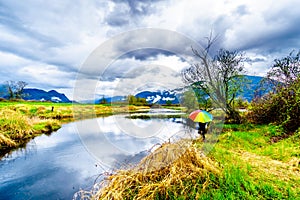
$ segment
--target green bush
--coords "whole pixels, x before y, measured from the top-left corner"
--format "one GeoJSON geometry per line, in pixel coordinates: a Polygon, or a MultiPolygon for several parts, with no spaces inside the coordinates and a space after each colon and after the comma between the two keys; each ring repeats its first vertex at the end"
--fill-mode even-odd
{"type": "Polygon", "coordinates": [[[294,132],[299,128],[300,124],[300,80],[299,78],[291,84],[286,87],[277,88],[277,91],[271,93],[253,101],[251,107],[251,111],[248,116],[252,122],[260,124],[264,124],[273,123],[279,125],[283,127],[286,133],[294,132]]]}

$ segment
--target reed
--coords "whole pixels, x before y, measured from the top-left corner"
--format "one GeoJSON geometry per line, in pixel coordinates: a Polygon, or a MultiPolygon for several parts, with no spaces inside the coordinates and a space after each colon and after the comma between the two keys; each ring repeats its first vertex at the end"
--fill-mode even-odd
{"type": "Polygon", "coordinates": [[[60,128],[60,122],[56,120],[52,119],[42,119],[38,117],[31,117],[24,114],[18,109],[14,109],[7,107],[0,109],[0,154],[7,151],[1,151],[4,150],[12,149],[25,144],[27,141],[36,136],[43,133],[50,133],[60,128]]]}
{"type": "Polygon", "coordinates": [[[20,113],[20,111],[16,111],[9,109],[5,108],[0,110],[0,148],[8,148],[18,146],[18,145],[21,141],[18,140],[24,140],[28,138],[32,135],[34,130],[33,129],[31,124],[29,118],[28,118],[20,113]]]}
{"type": "Polygon", "coordinates": [[[217,176],[221,173],[217,163],[205,155],[194,146],[183,148],[177,148],[182,146],[177,143],[173,144],[168,143],[163,145],[145,158],[136,166],[129,170],[121,170],[110,176],[100,184],[104,186],[91,199],[172,199],[179,196],[189,196],[192,190],[198,190],[198,196],[203,192],[208,185],[212,184],[209,176],[213,175],[217,176]]]}

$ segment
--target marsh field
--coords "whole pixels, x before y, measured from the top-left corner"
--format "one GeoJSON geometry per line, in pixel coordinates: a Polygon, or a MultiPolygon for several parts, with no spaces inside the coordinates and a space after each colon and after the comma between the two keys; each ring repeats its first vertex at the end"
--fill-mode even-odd
{"type": "MultiPolygon", "coordinates": [[[[134,155],[139,155],[139,159],[128,167],[116,167],[100,179],[94,174],[106,174],[97,168],[84,166],[77,171],[94,171],[92,176],[88,174],[90,180],[83,186],[78,183],[75,188],[69,191],[65,197],[58,189],[49,190],[48,197],[69,199],[71,194],[76,194],[74,198],[81,199],[87,198],[96,199],[298,199],[300,195],[300,132],[297,131],[287,136],[281,126],[273,124],[261,125],[245,122],[241,124],[224,124],[220,133],[215,137],[211,134],[207,134],[207,141],[203,142],[195,131],[194,138],[177,140],[173,142],[167,140],[168,136],[161,136],[165,141],[161,139],[153,143],[160,142],[161,146],[152,151],[145,154],[137,152],[147,151],[151,146],[134,146],[133,144],[142,143],[138,140],[131,143],[132,138],[127,137],[123,145],[133,146],[132,150],[126,149],[134,155]],[[211,148],[204,154],[206,148],[211,148]]],[[[32,137],[38,143],[45,133],[51,138],[51,142],[59,141],[60,128],[70,124],[95,118],[99,119],[98,123],[104,126],[113,127],[110,119],[116,114],[133,113],[150,109],[146,107],[131,106],[85,105],[58,104],[43,102],[20,102],[0,102],[1,120],[0,139],[2,159],[0,165],[3,170],[0,191],[1,197],[15,199],[22,197],[37,199],[43,196],[42,191],[35,188],[38,195],[33,191],[28,189],[25,181],[22,186],[11,183],[13,178],[8,180],[5,173],[13,173],[14,167],[17,169],[22,168],[22,163],[28,167],[25,160],[36,159],[27,154],[21,163],[16,160],[23,155],[13,153],[20,149],[27,149],[26,144],[32,145],[32,137]],[[11,165],[10,159],[14,160],[15,166],[11,165]],[[19,195],[13,196],[16,192],[19,195]]],[[[170,118],[156,119],[158,123],[170,123],[169,131],[181,126],[178,122],[169,121],[175,117],[170,115],[170,118]]],[[[36,175],[35,179],[42,181],[43,177],[52,174],[49,167],[49,172],[42,170],[40,177],[36,175]]],[[[48,150],[43,152],[43,157],[53,157],[58,154],[46,155],[52,151],[48,150]]],[[[138,123],[148,123],[147,119],[125,119],[134,120],[138,123]]],[[[69,152],[65,155],[59,154],[64,160],[70,154],[80,154],[78,152],[69,152]]],[[[109,142],[121,142],[116,134],[109,142]]],[[[41,162],[36,161],[35,169],[44,166],[41,162]]],[[[87,124],[88,128],[92,131],[93,126],[87,124]]],[[[76,150],[85,151],[84,147],[76,150]]],[[[82,154],[78,159],[82,157],[88,157],[82,154]]],[[[86,177],[78,180],[84,181],[86,177]]],[[[67,137],[75,137],[73,134],[67,137]]],[[[38,153],[40,147],[36,147],[38,153]]],[[[67,188],[59,188],[63,191],[67,188]]],[[[50,142],[46,139],[44,143],[50,142]]],[[[187,115],[182,115],[184,119],[187,115]]]]}

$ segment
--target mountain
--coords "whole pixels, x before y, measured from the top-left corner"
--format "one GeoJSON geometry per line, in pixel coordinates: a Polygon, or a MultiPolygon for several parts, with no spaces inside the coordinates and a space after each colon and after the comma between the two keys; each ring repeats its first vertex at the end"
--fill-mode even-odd
{"type": "Polygon", "coordinates": [[[247,78],[249,82],[250,83],[246,84],[248,85],[243,87],[243,92],[237,95],[244,99],[248,101],[249,102],[251,102],[254,97],[254,94],[255,92],[258,88],[260,84],[260,82],[263,78],[264,77],[256,76],[250,76],[246,75],[245,78],[247,78]]]}
{"type": "MultiPolygon", "coordinates": [[[[53,90],[47,91],[49,92],[40,89],[30,88],[25,88],[23,91],[23,95],[24,95],[23,99],[26,100],[46,101],[58,102],[65,103],[70,103],[71,101],[62,93],[58,93],[57,91],[53,90]]],[[[1,83],[0,88],[0,97],[4,98],[8,98],[8,93],[7,89],[4,84],[3,86],[1,83]]]]}
{"type": "Polygon", "coordinates": [[[48,91],[48,92],[43,90],[31,88],[27,89],[24,89],[23,94],[24,92],[24,100],[33,100],[44,101],[48,101],[64,103],[71,103],[71,101],[62,93],[58,93],[57,91],[53,90],[48,91]]]}
{"type": "Polygon", "coordinates": [[[172,104],[179,104],[179,101],[176,95],[176,93],[164,90],[165,91],[155,91],[157,92],[145,91],[141,92],[135,95],[135,97],[141,98],[145,98],[148,103],[151,104],[166,104],[170,102],[172,104]]]}

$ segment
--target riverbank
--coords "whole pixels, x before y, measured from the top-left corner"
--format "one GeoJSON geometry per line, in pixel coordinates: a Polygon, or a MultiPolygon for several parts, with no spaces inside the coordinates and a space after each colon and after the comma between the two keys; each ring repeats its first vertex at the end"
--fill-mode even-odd
{"type": "Polygon", "coordinates": [[[16,148],[25,146],[28,141],[37,136],[45,133],[48,134],[59,129],[62,123],[83,119],[122,113],[128,113],[135,112],[140,109],[146,109],[150,107],[130,106],[121,106],[99,105],[79,104],[75,104],[43,102],[13,101],[13,102],[6,101],[8,102],[0,102],[0,158],[8,152],[16,148]]]}
{"type": "Polygon", "coordinates": [[[102,189],[90,193],[93,199],[209,199],[297,199],[300,195],[300,131],[287,138],[283,138],[274,142],[274,137],[280,138],[281,129],[272,125],[257,125],[245,124],[243,125],[225,125],[223,130],[212,150],[206,156],[202,153],[203,148],[210,143],[203,143],[200,139],[191,141],[191,145],[185,149],[178,158],[168,163],[165,159],[178,154],[178,148],[174,148],[174,144],[165,144],[147,157],[139,164],[135,167],[127,170],[120,170],[108,177],[102,182],[97,185],[102,189]],[[160,163],[167,163],[169,164],[163,167],[160,163]]]}
{"type": "Polygon", "coordinates": [[[59,129],[61,126],[59,121],[54,119],[42,119],[38,117],[30,117],[21,113],[19,110],[15,110],[10,108],[1,108],[0,113],[0,158],[6,153],[15,148],[22,147],[31,139],[35,137],[44,133],[48,134],[59,129]]]}

